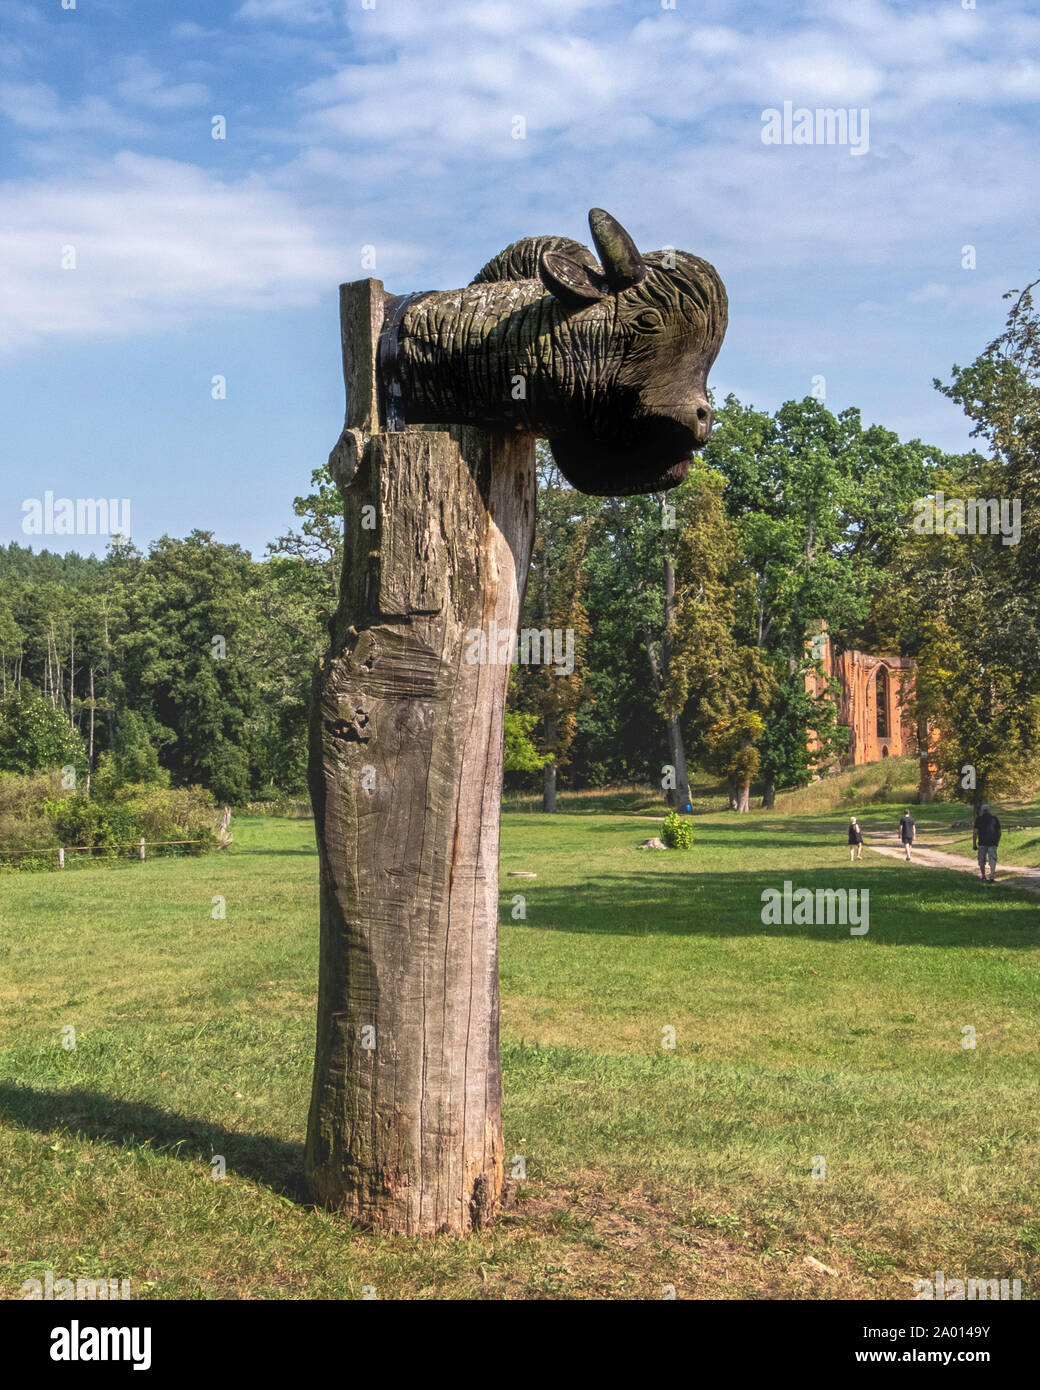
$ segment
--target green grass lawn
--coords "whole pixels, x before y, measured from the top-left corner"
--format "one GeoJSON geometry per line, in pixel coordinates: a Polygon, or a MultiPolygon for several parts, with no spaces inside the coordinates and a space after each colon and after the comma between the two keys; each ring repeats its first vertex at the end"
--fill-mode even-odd
{"type": "MultiPolygon", "coordinates": [[[[312,1056],[317,960],[317,863],[309,821],[238,819],[235,846],[224,855],[0,877],[0,1297],[17,1297],[26,1277],[130,1277],[135,1298],[358,1298],[367,1284],[382,1298],[658,1297],[669,1283],[681,1298],[909,1298],[914,1277],[1021,1278],[1025,1298],[1033,1295],[1040,1251],[1039,899],[1025,892],[870,854],[851,867],[843,840],[847,810],[697,816],[691,853],[638,851],[655,821],[597,809],[595,815],[506,813],[502,857],[502,1025],[507,1156],[527,1164],[518,1202],[491,1235],[424,1240],[372,1237],[306,1204],[300,1179],[312,1056]],[[790,879],[795,886],[869,889],[869,933],[855,938],[839,926],[763,926],[760,895],[790,879]],[[225,1157],[226,1181],[212,1180],[212,1156],[225,1157]],[[226,920],[212,919],[214,895],[226,899],[226,920]],[[60,1046],[65,1026],[76,1028],[75,1050],[60,1046]],[[513,920],[514,894],[526,899],[523,920],[513,920]],[[826,1159],[826,1178],[811,1176],[816,1155],[826,1159]],[[537,879],[507,878],[508,869],[537,871],[537,879]],[[974,1050],[961,1046],[966,1025],[976,1030],[974,1050]],[[675,1028],[675,1049],[662,1048],[665,1027],[675,1028]],[[810,1270],[810,1254],[837,1273],[810,1270]]],[[[893,827],[903,806],[871,806],[860,819],[893,827]]]]}

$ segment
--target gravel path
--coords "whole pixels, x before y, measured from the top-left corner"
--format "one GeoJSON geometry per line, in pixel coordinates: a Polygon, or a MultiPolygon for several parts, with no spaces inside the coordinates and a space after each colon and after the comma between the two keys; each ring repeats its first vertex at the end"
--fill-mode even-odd
{"type": "MultiPolygon", "coordinates": [[[[912,849],[912,862],[966,872],[979,876],[979,868],[976,860],[967,856],[925,847],[918,842],[912,849]]],[[[998,858],[997,883],[1023,888],[1035,893],[1040,893],[1040,869],[1010,865],[1001,865],[998,858]]],[[[887,857],[901,860],[905,858],[903,848],[872,841],[864,836],[864,847],[887,857]]]]}

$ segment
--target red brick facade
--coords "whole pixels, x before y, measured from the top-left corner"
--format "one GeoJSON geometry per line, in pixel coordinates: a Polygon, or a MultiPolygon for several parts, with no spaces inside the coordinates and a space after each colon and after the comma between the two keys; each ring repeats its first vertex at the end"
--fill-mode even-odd
{"type": "MultiPolygon", "coordinates": [[[[817,623],[808,641],[808,649],[821,662],[824,673],[840,682],[838,722],[851,730],[848,752],[841,760],[844,765],[871,763],[889,756],[896,757],[916,752],[912,728],[904,713],[904,705],[913,692],[915,663],[909,659],[896,656],[875,656],[857,651],[847,651],[836,654],[825,623],[817,623]]],[[[825,688],[825,681],[811,671],[806,673],[806,689],[817,695],[825,688]]]]}

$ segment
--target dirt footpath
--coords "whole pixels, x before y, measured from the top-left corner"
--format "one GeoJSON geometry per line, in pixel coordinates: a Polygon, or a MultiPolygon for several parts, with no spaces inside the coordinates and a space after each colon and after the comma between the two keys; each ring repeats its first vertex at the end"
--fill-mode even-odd
{"type": "MultiPolygon", "coordinates": [[[[980,871],[976,860],[966,856],[928,848],[917,842],[912,849],[912,862],[966,872],[979,876],[980,871]]],[[[1009,865],[1001,865],[998,856],[997,883],[1026,889],[1035,893],[1040,893],[1040,869],[1009,865]]],[[[864,837],[864,847],[887,857],[904,860],[905,854],[901,846],[883,843],[864,837]]]]}

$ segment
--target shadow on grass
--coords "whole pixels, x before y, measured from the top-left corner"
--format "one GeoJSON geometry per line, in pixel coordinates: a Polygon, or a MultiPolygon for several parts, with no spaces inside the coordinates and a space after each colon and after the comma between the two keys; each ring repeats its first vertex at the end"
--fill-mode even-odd
{"type": "MultiPolygon", "coordinates": [[[[868,933],[852,940],[852,946],[903,946],[1037,948],[1040,906],[1035,896],[1022,890],[984,885],[979,879],[957,871],[909,866],[896,862],[874,866],[846,863],[815,872],[776,869],[760,872],[708,873],[662,866],[663,873],[648,871],[605,874],[554,886],[533,884],[525,889],[525,920],[511,920],[513,883],[500,894],[500,917],[503,924],[523,930],[543,930],[617,936],[803,937],[815,941],[850,941],[850,929],[839,920],[814,924],[775,924],[762,922],[763,891],[808,888],[814,891],[842,888],[869,891],[868,933]]],[[[862,900],[860,896],[854,913],[859,917],[862,900]]]]}
{"type": "Polygon", "coordinates": [[[154,1152],[167,1152],[209,1170],[214,1156],[223,1155],[228,1171],[256,1181],[297,1203],[309,1204],[304,1181],[304,1146],[263,1135],[229,1131],[221,1125],[159,1109],[148,1103],[77,1088],[61,1091],[42,1090],[25,1085],[0,1082],[0,1114],[23,1127],[46,1133],[62,1128],[76,1134],[121,1146],[147,1146],[154,1152]]]}
{"type": "MultiPolygon", "coordinates": [[[[847,851],[848,814],[817,813],[796,817],[761,814],[740,818],[720,812],[702,816],[696,813],[686,818],[693,829],[695,844],[713,844],[732,848],[738,840],[763,841],[778,848],[795,847],[811,842],[816,853],[819,838],[829,839],[836,848],[847,851]]],[[[645,824],[647,837],[658,832],[665,813],[622,813],[605,822],[589,819],[585,827],[590,834],[613,835],[638,834],[645,824]]],[[[879,813],[860,808],[856,817],[872,843],[899,847],[898,827],[901,811],[879,813]]],[[[930,840],[958,833],[951,821],[917,815],[918,848],[928,848],[930,840]]],[[[536,825],[540,830],[565,825],[570,832],[582,817],[565,813],[551,816],[538,813],[525,818],[524,831],[536,825]]],[[[505,818],[508,829],[519,828],[517,822],[505,818]]],[[[631,841],[633,849],[638,841],[631,841]]]]}

